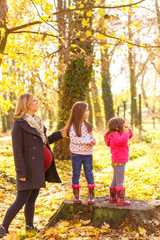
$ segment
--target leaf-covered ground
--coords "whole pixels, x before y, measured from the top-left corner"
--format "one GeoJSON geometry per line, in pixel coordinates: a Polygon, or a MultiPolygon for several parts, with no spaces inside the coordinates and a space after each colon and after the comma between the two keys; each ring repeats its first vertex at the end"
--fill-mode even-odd
{"type": "MultiPolygon", "coordinates": [[[[58,208],[64,199],[72,199],[71,177],[72,177],[71,161],[67,160],[68,161],[56,161],[57,168],[63,182],[62,184],[53,184],[47,183],[47,188],[41,190],[40,194],[36,202],[35,221],[35,226],[40,229],[39,233],[33,232],[26,234],[25,229],[25,223],[24,221],[23,208],[13,221],[10,227],[10,234],[3,239],[43,239],[88,240],[95,239],[104,240],[113,239],[117,240],[122,239],[160,239],[160,229],[160,224],[157,220],[156,225],[159,229],[159,230],[152,235],[148,236],[144,228],[138,228],[137,231],[133,230],[130,225],[126,222],[119,227],[119,229],[111,229],[109,225],[104,223],[99,229],[95,227],[88,221],[83,221],[79,219],[75,222],[71,221],[62,221],[58,223],[53,227],[49,228],[45,227],[49,219],[58,208]]],[[[130,161],[127,163],[125,177],[126,197],[137,199],[156,199],[160,200],[160,135],[156,132],[142,134],[144,135],[141,141],[135,136],[130,143],[130,161]]],[[[0,166],[0,222],[2,222],[5,212],[14,200],[16,195],[15,182],[15,175],[11,144],[10,141],[5,142],[1,141],[0,144],[0,153],[1,157],[0,166]]],[[[113,174],[110,158],[109,148],[106,147],[103,140],[103,132],[94,132],[98,143],[94,148],[94,173],[96,188],[95,193],[96,197],[105,196],[109,196],[109,188],[113,174]]],[[[80,194],[82,198],[87,197],[87,184],[82,170],[80,181],[81,183],[81,187],[80,194]]]]}

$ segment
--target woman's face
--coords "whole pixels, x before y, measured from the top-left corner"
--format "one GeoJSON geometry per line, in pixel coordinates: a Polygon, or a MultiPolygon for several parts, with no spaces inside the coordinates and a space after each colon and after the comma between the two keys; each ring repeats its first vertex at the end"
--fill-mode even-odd
{"type": "Polygon", "coordinates": [[[84,114],[84,120],[88,119],[90,112],[88,108],[88,106],[87,106],[85,111],[84,114]]]}
{"type": "Polygon", "coordinates": [[[38,103],[35,99],[34,97],[32,101],[28,106],[27,112],[31,115],[35,115],[34,114],[38,109],[38,103]]]}

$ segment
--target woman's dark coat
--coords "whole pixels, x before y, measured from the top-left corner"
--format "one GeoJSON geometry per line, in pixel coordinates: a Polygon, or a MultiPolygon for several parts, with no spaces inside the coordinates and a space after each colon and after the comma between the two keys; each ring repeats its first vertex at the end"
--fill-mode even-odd
{"type": "MultiPolygon", "coordinates": [[[[21,119],[16,119],[13,125],[12,131],[11,136],[12,134],[12,142],[15,165],[16,175],[17,182],[16,180],[17,190],[19,191],[31,189],[37,189],[45,187],[45,181],[51,182],[60,183],[61,181],[57,172],[53,156],[53,162],[49,168],[45,173],[44,168],[44,160],[43,143],[40,135],[35,128],[30,127],[30,126],[25,120],[21,119]],[[19,178],[26,178],[25,182],[20,181],[19,178]]],[[[47,146],[51,151],[49,144],[57,141],[62,138],[60,131],[58,131],[51,134],[47,139],[47,146]]],[[[44,126],[44,132],[46,136],[46,129],[44,126]]]]}

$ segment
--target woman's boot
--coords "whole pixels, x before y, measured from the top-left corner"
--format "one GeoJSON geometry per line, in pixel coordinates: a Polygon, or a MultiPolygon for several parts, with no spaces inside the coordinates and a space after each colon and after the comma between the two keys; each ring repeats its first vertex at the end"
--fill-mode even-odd
{"type": "Polygon", "coordinates": [[[94,199],[94,192],[95,184],[88,184],[88,204],[94,204],[95,200],[94,199]]]}
{"type": "Polygon", "coordinates": [[[117,202],[116,193],[115,187],[109,187],[110,189],[110,194],[109,203],[116,203],[117,202]]]}
{"type": "Polygon", "coordinates": [[[79,191],[80,185],[79,184],[77,185],[72,184],[73,191],[74,197],[74,203],[78,204],[82,203],[81,199],[79,197],[79,191]]]}
{"type": "Polygon", "coordinates": [[[6,230],[1,224],[0,229],[0,238],[2,238],[8,234],[9,233],[8,230],[6,230]]]}
{"type": "Polygon", "coordinates": [[[131,205],[131,202],[130,201],[126,201],[125,198],[125,187],[116,187],[117,202],[118,207],[119,206],[122,206],[131,205]]]}

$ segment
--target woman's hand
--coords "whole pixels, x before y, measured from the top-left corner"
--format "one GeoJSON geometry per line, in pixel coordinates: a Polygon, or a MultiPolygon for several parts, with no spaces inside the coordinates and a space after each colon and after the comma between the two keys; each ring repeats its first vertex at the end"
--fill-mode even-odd
{"type": "Polygon", "coordinates": [[[62,128],[64,129],[58,130],[60,131],[63,138],[66,137],[67,133],[66,135],[66,128],[62,128]]]}
{"type": "Polygon", "coordinates": [[[19,180],[25,182],[26,180],[26,178],[19,178],[19,180]]]}

